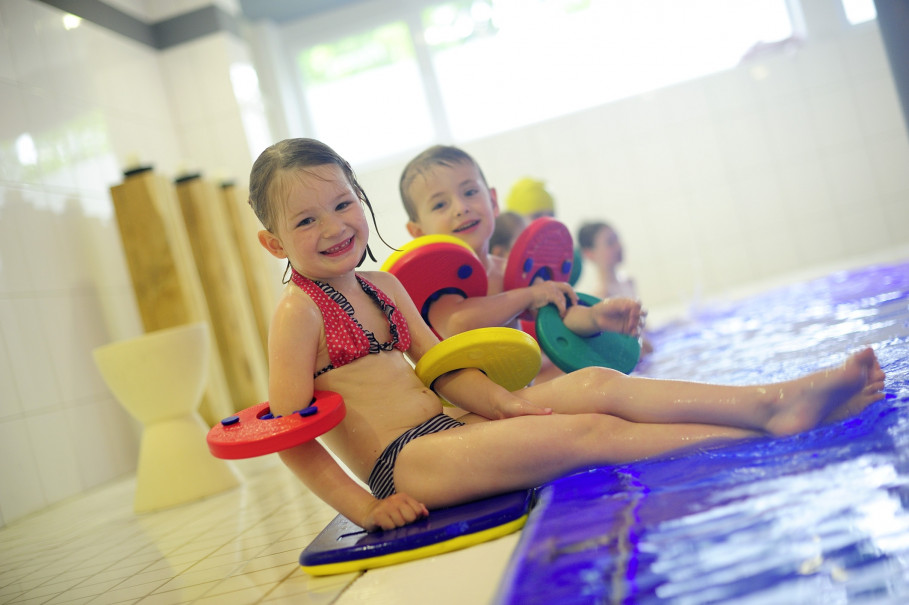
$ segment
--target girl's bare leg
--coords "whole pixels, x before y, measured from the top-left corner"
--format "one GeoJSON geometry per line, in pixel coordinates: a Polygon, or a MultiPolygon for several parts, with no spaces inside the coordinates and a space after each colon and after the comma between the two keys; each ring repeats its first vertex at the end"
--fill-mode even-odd
{"type": "Polygon", "coordinates": [[[453,505],[508,491],[534,487],[575,470],[599,465],[634,461],[690,447],[711,445],[757,436],[757,432],[713,425],[637,423],[602,414],[556,414],[547,416],[526,416],[495,421],[482,421],[419,438],[407,444],[399,456],[395,470],[396,491],[408,494],[431,508],[453,505]]]}
{"type": "Polygon", "coordinates": [[[697,423],[721,425],[769,432],[773,434],[791,434],[812,428],[822,422],[853,415],[883,396],[884,374],[871,348],[852,354],[840,367],[820,371],[791,381],[755,386],[729,386],[635,377],[602,368],[589,368],[525,389],[521,393],[525,398],[543,407],[550,407],[557,413],[577,414],[595,412],[613,415],[636,422],[659,423],[697,423]]]}

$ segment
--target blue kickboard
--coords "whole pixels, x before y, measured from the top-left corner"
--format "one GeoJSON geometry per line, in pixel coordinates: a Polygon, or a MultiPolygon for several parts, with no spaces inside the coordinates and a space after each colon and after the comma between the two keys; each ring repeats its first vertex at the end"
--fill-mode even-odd
{"type": "Polygon", "coordinates": [[[340,514],[304,549],[299,558],[300,565],[306,568],[377,558],[413,550],[499,527],[518,520],[527,515],[535,500],[535,490],[521,490],[453,507],[431,511],[427,518],[397,529],[387,531],[367,532],[340,514]]]}

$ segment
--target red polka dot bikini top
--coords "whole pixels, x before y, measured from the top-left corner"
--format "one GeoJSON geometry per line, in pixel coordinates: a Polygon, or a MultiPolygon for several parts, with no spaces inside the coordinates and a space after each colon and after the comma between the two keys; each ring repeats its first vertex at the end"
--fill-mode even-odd
{"type": "Polygon", "coordinates": [[[374,300],[388,320],[391,340],[385,343],[379,343],[373,333],[363,328],[354,315],[354,309],[348,300],[338,291],[328,284],[311,280],[293,270],[291,278],[318,306],[322,314],[330,363],[315,373],[314,378],[331,370],[342,366],[367,355],[395,349],[406,351],[410,346],[411,340],[406,320],[387,295],[361,276],[356,276],[361,288],[374,300]]]}

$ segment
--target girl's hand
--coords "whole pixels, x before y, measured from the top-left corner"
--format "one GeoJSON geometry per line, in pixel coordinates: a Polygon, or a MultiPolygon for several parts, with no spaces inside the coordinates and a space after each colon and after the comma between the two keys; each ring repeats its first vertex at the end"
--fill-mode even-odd
{"type": "Polygon", "coordinates": [[[528,287],[532,297],[532,301],[529,308],[534,310],[539,309],[549,304],[554,304],[558,309],[560,316],[564,317],[568,307],[568,300],[572,305],[576,305],[578,301],[577,295],[571,285],[565,282],[560,282],[549,280],[538,280],[528,287]]]}
{"type": "Polygon", "coordinates": [[[389,530],[406,525],[429,515],[428,509],[421,503],[406,494],[398,493],[381,500],[374,499],[365,512],[362,527],[368,531],[389,530]]]}
{"type": "Polygon", "coordinates": [[[520,416],[531,415],[548,415],[552,413],[552,408],[541,408],[534,404],[512,393],[507,392],[503,389],[505,396],[497,397],[494,404],[495,416],[493,419],[501,419],[520,416]]]}

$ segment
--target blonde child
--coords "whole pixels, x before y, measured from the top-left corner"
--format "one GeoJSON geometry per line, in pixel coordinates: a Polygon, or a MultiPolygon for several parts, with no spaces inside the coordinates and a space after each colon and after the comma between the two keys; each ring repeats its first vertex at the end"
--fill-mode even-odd
{"type": "Polygon", "coordinates": [[[309,405],[315,388],[341,394],[348,409],[344,420],[321,440],[374,494],[359,486],[316,439],[280,453],[282,460],[315,494],[359,526],[370,530],[399,527],[429,514],[428,510],[540,484],[577,469],[656,456],[681,448],[768,434],[791,434],[858,412],[882,396],[884,375],[871,348],[851,355],[842,366],[783,383],[754,386],[725,386],[635,378],[602,368],[590,368],[512,393],[491,382],[477,369],[458,370],[441,376],[430,389],[420,382],[404,355],[415,361],[438,342],[397,280],[387,272],[356,272],[365,255],[369,230],[364,207],[370,206],[348,163],[323,144],[310,139],[287,139],[265,150],[254,164],[250,179],[250,203],[264,226],[258,240],[273,256],[288,260],[293,273],[278,304],[269,332],[269,399],[273,412],[284,415],[309,405]],[[444,416],[438,394],[469,411],[459,422],[444,416]]]}
{"type": "Polygon", "coordinates": [[[411,160],[403,170],[399,185],[401,198],[409,219],[407,230],[414,237],[432,234],[454,235],[465,241],[474,251],[486,270],[488,281],[488,295],[467,298],[454,294],[442,296],[431,305],[428,312],[428,320],[437,333],[445,338],[475,328],[502,326],[519,328],[518,316],[527,310],[533,311],[549,304],[555,304],[568,328],[579,335],[586,336],[605,330],[627,334],[637,333],[644,322],[640,304],[632,299],[622,298],[609,299],[590,307],[578,306],[576,293],[568,283],[553,281],[538,281],[528,287],[504,291],[503,282],[506,259],[491,253],[490,242],[499,210],[496,190],[488,186],[481,169],[471,156],[457,147],[437,145],[429,148],[411,160]]]}

